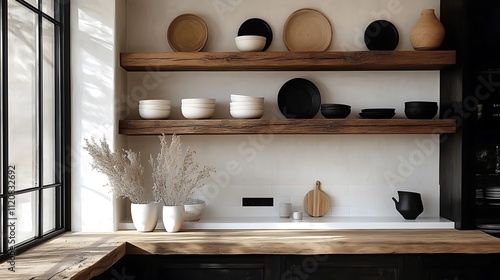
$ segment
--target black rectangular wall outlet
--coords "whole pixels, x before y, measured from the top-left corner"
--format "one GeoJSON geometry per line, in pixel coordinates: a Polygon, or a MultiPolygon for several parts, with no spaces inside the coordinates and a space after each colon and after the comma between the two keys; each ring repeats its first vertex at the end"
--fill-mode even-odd
{"type": "Polygon", "coordinates": [[[242,206],[273,206],[274,202],[273,198],[244,198],[246,197],[242,198],[242,206]]]}

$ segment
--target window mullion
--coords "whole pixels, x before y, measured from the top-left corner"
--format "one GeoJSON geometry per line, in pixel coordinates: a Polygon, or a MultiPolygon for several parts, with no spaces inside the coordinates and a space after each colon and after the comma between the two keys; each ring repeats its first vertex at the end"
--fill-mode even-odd
{"type": "Polygon", "coordinates": [[[37,224],[38,230],[37,237],[43,236],[43,175],[44,177],[43,168],[44,168],[43,163],[44,148],[43,141],[43,107],[44,101],[43,66],[44,62],[43,51],[43,19],[41,9],[41,4],[42,0],[39,0],[38,24],[37,45],[37,58],[38,66],[37,81],[38,89],[37,106],[38,114],[37,127],[38,149],[38,197],[38,215],[37,224]]]}
{"type": "Polygon", "coordinates": [[[1,100],[0,105],[2,106],[1,129],[1,133],[2,139],[0,143],[2,157],[0,165],[2,169],[2,183],[4,198],[3,196],[2,211],[2,230],[3,234],[2,239],[2,254],[8,251],[8,213],[6,205],[8,205],[8,183],[7,168],[9,163],[8,132],[8,94],[7,96],[8,88],[8,20],[7,1],[1,1],[0,7],[1,19],[1,57],[2,55],[1,64],[1,100]]]}

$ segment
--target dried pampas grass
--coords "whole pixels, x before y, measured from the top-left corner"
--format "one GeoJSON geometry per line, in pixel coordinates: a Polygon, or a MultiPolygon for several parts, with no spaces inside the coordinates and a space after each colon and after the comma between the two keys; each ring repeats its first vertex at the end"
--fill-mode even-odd
{"type": "Polygon", "coordinates": [[[153,191],[156,201],[162,201],[166,206],[181,205],[198,189],[203,186],[203,180],[210,177],[210,172],[215,172],[214,166],[201,166],[194,158],[195,152],[189,146],[185,153],[182,153],[181,146],[180,136],[172,135],[172,140],[169,146],[167,143],[167,137],[164,135],[159,136],[161,148],[155,160],[151,155],[149,161],[153,169],[152,178],[153,176],[153,191]]]}

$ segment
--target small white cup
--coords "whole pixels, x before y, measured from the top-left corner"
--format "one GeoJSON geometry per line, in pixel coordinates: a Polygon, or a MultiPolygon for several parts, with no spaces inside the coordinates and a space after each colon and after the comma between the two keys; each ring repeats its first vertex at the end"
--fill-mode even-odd
{"type": "Polygon", "coordinates": [[[293,219],[296,220],[302,220],[303,216],[303,213],[299,211],[300,212],[293,212],[293,219]]]}
{"type": "Polygon", "coordinates": [[[280,203],[279,208],[279,216],[282,218],[289,218],[292,214],[292,204],[290,203],[280,203]]]}

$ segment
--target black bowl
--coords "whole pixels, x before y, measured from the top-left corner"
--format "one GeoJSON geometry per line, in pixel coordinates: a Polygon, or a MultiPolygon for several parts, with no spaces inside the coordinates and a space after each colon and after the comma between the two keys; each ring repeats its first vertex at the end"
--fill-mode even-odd
{"type": "Polygon", "coordinates": [[[410,102],[405,102],[405,108],[413,108],[417,107],[422,108],[432,108],[436,107],[437,109],[438,105],[437,102],[427,101],[408,101],[410,102]]]}
{"type": "Polygon", "coordinates": [[[410,108],[406,107],[405,110],[405,115],[410,119],[432,119],[436,116],[438,109],[437,107],[431,108],[433,107],[426,108],[418,107],[410,108]]]}
{"type": "Polygon", "coordinates": [[[340,107],[338,108],[333,107],[329,108],[323,108],[322,106],[321,110],[321,114],[326,118],[346,118],[351,112],[350,106],[349,108],[340,107]]]}
{"type": "Polygon", "coordinates": [[[321,104],[321,108],[336,109],[346,109],[350,110],[351,108],[351,106],[344,104],[325,103],[323,104],[321,104]]]}
{"type": "Polygon", "coordinates": [[[369,108],[367,109],[362,109],[361,112],[364,113],[373,113],[390,114],[395,113],[395,109],[393,108],[369,108]]]}

